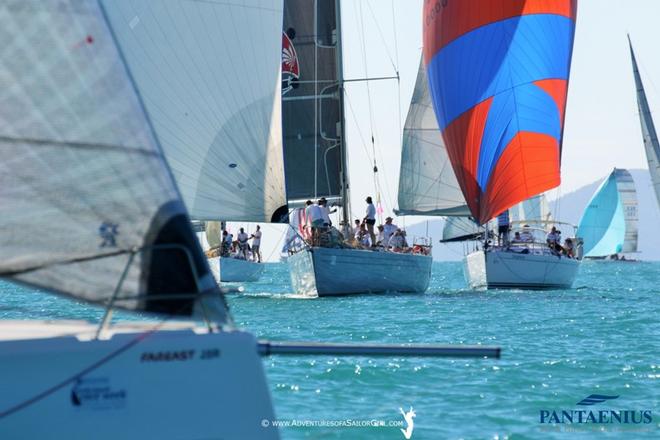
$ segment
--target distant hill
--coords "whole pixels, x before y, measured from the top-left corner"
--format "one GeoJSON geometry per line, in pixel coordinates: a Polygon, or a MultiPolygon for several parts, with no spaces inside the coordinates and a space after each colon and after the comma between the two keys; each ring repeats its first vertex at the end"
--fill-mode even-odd
{"type": "MultiPolygon", "coordinates": [[[[635,182],[639,205],[639,253],[636,258],[647,260],[660,260],[660,212],[652,186],[648,170],[644,169],[629,170],[635,182]]],[[[554,216],[562,221],[577,225],[588,202],[606,175],[602,179],[582,187],[561,197],[549,204],[554,216]]],[[[434,259],[440,261],[451,261],[463,259],[465,243],[441,244],[437,241],[441,238],[444,219],[428,221],[428,232],[434,241],[433,254],[434,259]]],[[[409,237],[425,235],[427,226],[426,222],[406,226],[409,237]]]]}

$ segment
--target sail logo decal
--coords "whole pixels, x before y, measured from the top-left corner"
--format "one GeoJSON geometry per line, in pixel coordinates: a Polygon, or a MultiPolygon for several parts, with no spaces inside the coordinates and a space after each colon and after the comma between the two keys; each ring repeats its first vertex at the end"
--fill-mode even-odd
{"type": "Polygon", "coordinates": [[[292,41],[295,37],[295,30],[291,27],[287,32],[283,32],[282,37],[282,93],[283,95],[287,93],[291,90],[298,87],[298,82],[300,71],[297,53],[292,41]]]}
{"type": "Polygon", "coordinates": [[[577,405],[593,405],[598,403],[602,403],[608,400],[611,400],[616,399],[620,396],[612,396],[604,395],[592,394],[578,402],[577,405]]]}
{"type": "Polygon", "coordinates": [[[87,378],[78,380],[73,387],[70,394],[70,401],[73,406],[80,409],[103,410],[121,409],[125,407],[127,392],[124,388],[119,388],[112,385],[109,378],[104,377],[100,378],[87,378]]]}
{"type": "Polygon", "coordinates": [[[116,238],[119,233],[119,223],[113,223],[108,221],[104,221],[99,227],[98,232],[102,240],[100,247],[117,247],[116,238]]]}

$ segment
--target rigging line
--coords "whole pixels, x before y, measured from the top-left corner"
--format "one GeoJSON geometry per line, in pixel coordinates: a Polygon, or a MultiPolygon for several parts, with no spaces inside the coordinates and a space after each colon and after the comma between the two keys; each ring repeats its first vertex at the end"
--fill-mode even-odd
{"type": "MultiPolygon", "coordinates": [[[[386,43],[384,36],[374,12],[371,6],[370,0],[366,0],[367,6],[371,14],[371,16],[375,24],[382,43],[386,53],[392,66],[395,72],[397,69],[395,63],[390,54],[389,49],[386,43]]],[[[360,6],[361,4],[363,2],[360,2],[360,6]]]]}
{"type": "MultiPolygon", "coordinates": [[[[369,120],[371,135],[371,139],[373,162],[373,183],[377,202],[381,202],[381,197],[378,179],[378,169],[376,159],[376,153],[373,118],[373,112],[369,81],[366,81],[367,95],[369,115],[369,120]]],[[[366,43],[364,21],[364,16],[362,6],[362,1],[358,2],[359,8],[359,12],[360,30],[362,54],[365,73],[365,77],[369,78],[368,69],[368,65],[366,49],[366,43]]],[[[382,212],[378,215],[382,224],[382,212]]],[[[370,8],[368,1],[367,4],[370,8]]]]}
{"type": "Polygon", "coordinates": [[[346,101],[347,101],[350,112],[357,129],[362,145],[368,158],[369,162],[372,162],[372,159],[368,150],[367,144],[365,140],[356,116],[351,103],[349,96],[349,94],[345,92],[346,101]]]}

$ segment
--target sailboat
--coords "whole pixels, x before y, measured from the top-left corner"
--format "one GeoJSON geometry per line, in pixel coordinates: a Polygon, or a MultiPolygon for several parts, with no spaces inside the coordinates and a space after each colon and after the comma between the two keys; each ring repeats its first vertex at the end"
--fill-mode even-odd
{"type": "Polygon", "coordinates": [[[618,260],[622,253],[637,252],[638,221],[636,193],[632,177],[627,170],[615,168],[597,189],[586,207],[578,226],[577,235],[583,239],[584,258],[599,259],[608,258],[618,260]]]}
{"type": "Polygon", "coordinates": [[[660,207],[660,145],[652,116],[635,56],[630,37],[628,36],[631,57],[634,77],[636,87],[637,99],[642,134],[647,161],[652,183],[655,193],[658,205],[660,207]]]}
{"type": "Polygon", "coordinates": [[[203,231],[198,233],[198,238],[207,257],[215,278],[219,282],[251,282],[258,281],[263,272],[264,265],[248,259],[240,258],[237,256],[220,256],[222,251],[222,232],[226,227],[224,222],[211,221],[203,222],[203,231]]]}
{"type": "MultiPolygon", "coordinates": [[[[168,2],[156,5],[147,0],[132,1],[121,0],[108,5],[109,19],[116,23],[115,33],[153,123],[155,131],[192,218],[199,221],[270,222],[286,221],[287,214],[282,146],[280,77],[281,21],[268,2],[252,0],[244,6],[240,3],[168,2]],[[272,27],[280,20],[279,33],[264,32],[262,21],[272,27]]],[[[243,281],[260,274],[262,267],[256,262],[215,256],[209,260],[222,281],[243,281]]],[[[219,230],[217,236],[208,238],[220,240],[219,230]]]]}
{"type": "MultiPolygon", "coordinates": [[[[257,341],[253,335],[235,329],[223,297],[194,234],[185,204],[170,170],[119,38],[121,23],[132,27],[149,15],[117,14],[116,0],[61,2],[26,0],[17,7],[2,9],[8,42],[0,48],[0,76],[5,81],[0,96],[2,108],[14,108],[0,119],[0,146],[3,152],[0,176],[0,278],[107,308],[99,325],[80,321],[0,320],[0,438],[180,439],[184,438],[279,439],[277,428],[263,425],[275,416],[260,357],[272,354],[499,357],[499,349],[484,347],[401,346],[294,343],[257,341]],[[151,321],[130,321],[111,325],[112,309],[153,316],[151,321]],[[46,230],[37,243],[19,232],[46,230]]],[[[260,7],[259,1],[245,0],[239,9],[247,14],[264,14],[258,22],[265,33],[268,16],[278,36],[282,10],[260,7]]],[[[200,8],[197,12],[209,13],[227,3],[187,2],[200,8]]]]}
{"type": "MultiPolygon", "coordinates": [[[[478,12],[468,2],[449,2],[438,7],[432,2],[426,4],[424,14],[424,57],[433,106],[452,167],[472,217],[478,225],[484,225],[492,218],[520,202],[559,185],[562,134],[576,13],[576,1],[564,0],[553,2],[494,2],[481,5],[478,12]]],[[[467,255],[465,261],[465,273],[471,287],[544,289],[571,287],[578,272],[579,260],[567,257],[550,249],[540,237],[520,249],[504,246],[486,246],[467,255]]]]}
{"type": "MultiPolygon", "coordinates": [[[[302,206],[306,200],[323,197],[340,208],[345,235],[350,225],[349,185],[345,136],[340,1],[311,2],[306,0],[285,0],[284,7],[283,93],[283,125],[286,187],[289,206],[294,208],[302,206]]],[[[423,292],[428,288],[431,273],[432,257],[425,253],[400,253],[353,248],[347,246],[325,247],[306,245],[292,250],[288,260],[293,288],[299,295],[318,296],[396,291],[403,292],[423,292]]]]}

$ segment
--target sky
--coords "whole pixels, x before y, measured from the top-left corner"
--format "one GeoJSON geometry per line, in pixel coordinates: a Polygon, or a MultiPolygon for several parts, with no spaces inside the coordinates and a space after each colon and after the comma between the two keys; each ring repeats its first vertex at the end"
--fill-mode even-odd
{"type": "MultiPolygon", "coordinates": [[[[637,109],[634,83],[626,33],[630,34],[651,108],[660,114],[660,57],[656,56],[660,42],[660,0],[580,0],[579,4],[566,114],[562,160],[562,186],[548,194],[553,199],[604,177],[615,167],[635,169],[647,167],[643,146],[637,109]]],[[[422,0],[342,0],[342,34],[344,49],[344,75],[346,79],[393,76],[399,71],[400,81],[392,80],[358,82],[346,83],[346,123],[353,218],[364,217],[364,200],[367,195],[376,195],[373,177],[373,154],[370,140],[372,132],[375,139],[375,149],[385,215],[390,215],[396,204],[401,145],[401,133],[414,86],[422,47],[422,0]]],[[[275,249],[283,231],[282,226],[266,226],[264,233],[264,251],[273,259],[278,255],[275,249]]],[[[401,226],[427,220],[420,216],[396,220],[401,226]]]]}

